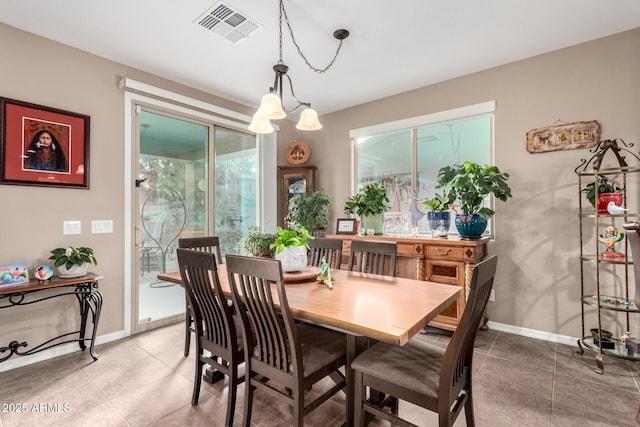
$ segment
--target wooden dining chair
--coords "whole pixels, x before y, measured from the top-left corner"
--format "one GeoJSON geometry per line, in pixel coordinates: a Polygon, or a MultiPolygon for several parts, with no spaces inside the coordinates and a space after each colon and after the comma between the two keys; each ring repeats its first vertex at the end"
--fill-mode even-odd
{"type": "Polygon", "coordinates": [[[473,407],[472,382],[472,367],[475,339],[492,287],[497,265],[497,257],[493,256],[474,266],[468,300],[460,322],[446,348],[414,338],[403,346],[393,345],[380,342],[360,354],[351,365],[355,372],[355,426],[364,426],[365,412],[389,421],[394,425],[413,425],[401,419],[397,413],[391,413],[381,409],[386,402],[378,406],[372,404],[365,399],[365,387],[370,387],[398,399],[403,400],[438,413],[440,427],[452,426],[460,412],[464,407],[467,427],[475,426],[473,407]]]}
{"type": "MultiPolygon", "coordinates": [[[[215,260],[218,265],[224,262],[221,254],[219,240],[218,236],[203,236],[205,237],[181,238],[178,241],[178,247],[188,249],[210,253],[214,253],[216,257],[215,260]]],[[[186,358],[189,354],[191,335],[194,331],[193,324],[193,316],[188,296],[188,295],[185,291],[185,340],[184,355],[186,358]]]]}
{"type": "Polygon", "coordinates": [[[348,270],[395,277],[396,273],[397,242],[373,241],[354,239],[351,244],[351,249],[348,264],[348,270]]]}
{"type": "Polygon", "coordinates": [[[317,237],[314,239],[309,241],[310,250],[308,254],[308,260],[307,265],[319,267],[321,264],[324,257],[332,268],[340,269],[342,254],[343,239],[317,237]]]}
{"type": "Polygon", "coordinates": [[[635,280],[635,288],[634,301],[637,307],[640,307],[640,222],[632,222],[623,224],[623,226],[626,231],[627,237],[631,251],[631,255],[633,260],[633,268],[635,280]]]}
{"type": "Polygon", "coordinates": [[[306,394],[309,399],[305,403],[305,393],[312,385],[336,372],[346,363],[346,336],[323,328],[295,323],[288,304],[280,261],[274,259],[226,255],[226,267],[234,304],[242,320],[245,355],[245,393],[243,426],[250,426],[254,389],[258,388],[273,396],[281,398],[293,407],[293,425],[302,427],[304,417],[346,386],[343,377],[333,386],[312,400],[311,392],[306,394]],[[277,308],[273,292],[277,294],[277,308]],[[254,330],[255,335],[245,332],[254,330]]]}
{"type": "Polygon", "coordinates": [[[238,366],[243,363],[245,354],[241,334],[241,328],[238,317],[233,315],[233,308],[228,304],[220,284],[217,272],[217,266],[214,253],[180,248],[176,251],[182,281],[190,300],[196,339],[196,361],[193,392],[191,405],[198,405],[201,384],[204,365],[208,364],[229,378],[228,387],[226,425],[232,427],[235,408],[237,386],[245,380],[238,375],[238,366]]]}

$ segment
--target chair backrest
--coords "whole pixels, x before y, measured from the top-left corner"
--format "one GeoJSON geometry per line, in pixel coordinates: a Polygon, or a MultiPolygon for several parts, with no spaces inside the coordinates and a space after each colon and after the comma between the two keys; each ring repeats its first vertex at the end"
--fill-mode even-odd
{"type": "Polygon", "coordinates": [[[181,238],[178,241],[178,247],[188,249],[212,253],[214,253],[216,257],[216,263],[221,265],[224,261],[221,254],[220,248],[219,237],[217,236],[205,236],[203,237],[181,238]]]}
{"type": "MultiPolygon", "coordinates": [[[[233,308],[228,304],[221,287],[217,272],[217,266],[214,254],[210,252],[197,251],[190,249],[180,248],[176,250],[181,278],[190,301],[193,313],[196,336],[203,337],[212,344],[220,348],[230,351],[237,348],[237,334],[233,320],[233,308]]],[[[225,354],[218,354],[218,356],[225,356],[225,354]]]]}
{"type": "Polygon", "coordinates": [[[308,254],[308,260],[307,265],[319,267],[320,266],[323,258],[326,259],[330,266],[339,270],[342,256],[342,249],[343,239],[315,237],[317,238],[309,241],[310,250],[308,254]]]}
{"type": "Polygon", "coordinates": [[[462,317],[449,343],[444,356],[440,376],[439,391],[444,413],[448,411],[452,403],[457,397],[471,374],[474,343],[481,320],[486,307],[493,284],[497,263],[497,257],[495,255],[475,265],[472,276],[469,294],[462,317]]]}
{"type": "Polygon", "coordinates": [[[640,307],[640,221],[622,224],[626,231],[627,237],[631,251],[631,255],[633,260],[633,267],[635,279],[635,288],[634,301],[637,307],[640,307]]]}
{"type": "Polygon", "coordinates": [[[354,239],[351,244],[351,250],[348,263],[348,270],[395,277],[396,273],[397,242],[373,241],[354,239]]]}
{"type": "Polygon", "coordinates": [[[302,373],[302,355],[293,318],[290,312],[284,288],[284,282],[280,261],[262,257],[249,257],[237,255],[226,255],[226,267],[234,304],[242,319],[245,348],[256,348],[250,355],[245,352],[245,360],[249,362],[251,371],[259,373],[280,383],[286,383],[285,375],[302,373]],[[271,291],[275,284],[280,308],[276,309],[271,291]]]}

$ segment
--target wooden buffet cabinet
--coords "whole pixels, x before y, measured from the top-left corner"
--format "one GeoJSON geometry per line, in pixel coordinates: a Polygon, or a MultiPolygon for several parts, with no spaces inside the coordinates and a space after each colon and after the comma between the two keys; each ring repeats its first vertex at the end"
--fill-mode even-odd
{"type": "MultiPolygon", "coordinates": [[[[325,237],[343,239],[342,265],[345,269],[350,252],[351,243],[352,239],[395,241],[398,245],[398,255],[396,269],[396,276],[422,280],[428,280],[463,287],[465,292],[460,294],[459,299],[448,307],[429,324],[445,330],[455,330],[463,313],[475,264],[483,260],[487,255],[487,244],[489,239],[485,237],[477,240],[464,240],[454,237],[445,239],[418,237],[366,236],[344,235],[328,235],[325,237]]],[[[486,329],[488,319],[485,314],[482,327],[486,329]]]]}

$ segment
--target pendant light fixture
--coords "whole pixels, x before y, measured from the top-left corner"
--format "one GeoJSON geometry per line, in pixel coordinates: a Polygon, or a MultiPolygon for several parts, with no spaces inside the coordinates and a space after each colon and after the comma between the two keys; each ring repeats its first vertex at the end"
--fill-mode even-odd
{"type": "Polygon", "coordinates": [[[275,73],[274,84],[262,98],[260,106],[254,115],[248,129],[256,133],[270,133],[274,130],[270,121],[282,119],[286,117],[287,112],[292,113],[303,107],[299,121],[295,127],[300,130],[318,130],[322,128],[316,111],[312,109],[310,103],[300,101],[295,95],[291,79],[288,74],[289,68],[283,61],[283,45],[282,41],[283,29],[283,17],[293,43],[296,47],[298,52],[310,69],[317,73],[324,73],[334,64],[342,46],[342,41],[349,36],[349,31],[342,29],[337,30],[332,34],[339,42],[335,55],[328,65],[321,69],[312,66],[297,44],[285,9],[283,0],[279,0],[279,62],[272,67],[275,73]],[[290,110],[284,109],[283,96],[283,80],[286,76],[292,97],[298,104],[290,110]]]}

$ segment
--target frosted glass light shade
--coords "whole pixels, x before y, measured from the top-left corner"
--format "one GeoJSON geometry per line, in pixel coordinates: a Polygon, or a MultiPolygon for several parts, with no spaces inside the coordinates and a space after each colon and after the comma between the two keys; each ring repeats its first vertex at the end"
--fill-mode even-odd
{"type": "Polygon", "coordinates": [[[259,110],[265,115],[267,119],[271,120],[275,120],[282,119],[286,117],[286,112],[283,110],[281,100],[275,93],[271,92],[262,97],[261,104],[259,110]]]}
{"type": "Polygon", "coordinates": [[[307,108],[302,111],[299,121],[295,127],[300,130],[308,130],[306,131],[318,130],[322,128],[322,126],[318,119],[317,113],[312,108],[307,108]]]}
{"type": "Polygon", "coordinates": [[[270,133],[274,131],[274,129],[271,124],[269,119],[263,115],[258,112],[253,115],[252,120],[248,128],[249,130],[258,134],[266,134],[270,133]]]}

